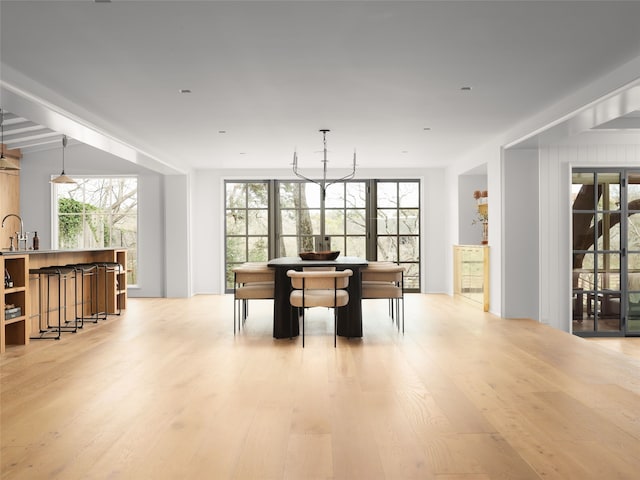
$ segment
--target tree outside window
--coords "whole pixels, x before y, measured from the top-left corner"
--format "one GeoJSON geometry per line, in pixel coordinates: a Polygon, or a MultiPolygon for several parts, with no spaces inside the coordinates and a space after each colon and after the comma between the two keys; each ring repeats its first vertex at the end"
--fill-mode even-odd
{"type": "Polygon", "coordinates": [[[127,249],[128,284],[133,285],[137,284],[137,177],[117,177],[99,178],[74,178],[77,184],[55,184],[55,192],[57,215],[57,249],[84,249],[122,247],[127,249]]]}
{"type": "Polygon", "coordinates": [[[255,181],[229,180],[225,182],[225,242],[226,290],[233,290],[233,268],[245,262],[262,262],[274,257],[296,257],[301,252],[314,250],[316,238],[321,236],[323,219],[325,236],[330,237],[330,250],[339,251],[341,255],[396,262],[405,267],[405,286],[408,291],[420,291],[420,180],[365,180],[353,180],[332,184],[327,190],[323,212],[320,187],[315,183],[296,180],[292,181],[267,180],[255,181]]]}

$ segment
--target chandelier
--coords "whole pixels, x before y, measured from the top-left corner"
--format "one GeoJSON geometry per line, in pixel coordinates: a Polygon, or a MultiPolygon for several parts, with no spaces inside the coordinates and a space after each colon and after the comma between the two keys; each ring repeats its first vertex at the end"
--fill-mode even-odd
{"type": "Polygon", "coordinates": [[[322,129],[318,130],[323,134],[323,176],[322,181],[312,179],[302,174],[298,170],[298,162],[297,151],[294,151],[293,162],[293,173],[299,178],[319,185],[322,191],[322,200],[326,199],[326,189],[331,185],[335,183],[351,179],[355,176],[356,166],[356,153],[354,149],[352,172],[343,177],[332,180],[327,180],[327,166],[328,162],[327,155],[327,147],[326,134],[331,131],[328,129],[322,129]]]}

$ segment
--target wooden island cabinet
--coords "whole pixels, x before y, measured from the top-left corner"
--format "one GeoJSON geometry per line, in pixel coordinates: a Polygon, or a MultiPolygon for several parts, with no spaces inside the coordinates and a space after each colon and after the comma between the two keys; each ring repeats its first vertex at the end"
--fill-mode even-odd
{"type": "Polygon", "coordinates": [[[29,272],[29,255],[14,255],[12,256],[0,256],[0,266],[4,274],[4,280],[0,287],[0,323],[2,327],[0,331],[0,353],[4,352],[6,344],[14,344],[25,345],[29,340],[30,299],[28,294],[29,272]]]}
{"type": "MultiPolygon", "coordinates": [[[[71,250],[0,251],[0,267],[11,282],[8,286],[4,281],[0,287],[0,353],[5,351],[6,345],[26,345],[30,337],[38,334],[39,288],[37,276],[29,275],[29,270],[44,267],[97,262],[116,262],[123,266],[120,273],[111,272],[105,275],[104,270],[100,270],[101,274],[98,278],[98,297],[91,299],[89,295],[96,295],[88,285],[89,279],[85,279],[84,298],[84,310],[86,315],[97,312],[89,311],[91,304],[96,311],[114,313],[126,308],[127,294],[126,250],[115,248],[71,250]]],[[[75,314],[74,304],[75,300],[73,287],[67,289],[67,301],[66,320],[73,321],[75,314]]],[[[57,295],[51,295],[51,309],[57,309],[57,295]]],[[[82,290],[78,284],[77,295],[81,294],[82,290]]]]}

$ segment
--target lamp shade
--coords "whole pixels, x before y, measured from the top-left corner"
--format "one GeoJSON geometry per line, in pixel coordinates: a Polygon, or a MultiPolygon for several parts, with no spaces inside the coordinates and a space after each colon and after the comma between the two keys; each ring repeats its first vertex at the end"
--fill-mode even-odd
{"type": "Polygon", "coordinates": [[[0,154],[0,170],[5,171],[13,171],[20,170],[20,167],[10,159],[6,157],[2,154],[1,156],[0,154]]]}
{"type": "Polygon", "coordinates": [[[65,159],[64,155],[65,149],[67,145],[67,136],[63,134],[62,141],[62,170],[61,174],[57,177],[53,178],[49,183],[60,184],[74,184],[78,182],[69,177],[65,173],[65,159]]]}
{"type": "Polygon", "coordinates": [[[66,175],[63,170],[63,172],[57,177],[53,178],[50,182],[50,183],[61,184],[72,184],[77,183],[75,180],[66,175]]]}

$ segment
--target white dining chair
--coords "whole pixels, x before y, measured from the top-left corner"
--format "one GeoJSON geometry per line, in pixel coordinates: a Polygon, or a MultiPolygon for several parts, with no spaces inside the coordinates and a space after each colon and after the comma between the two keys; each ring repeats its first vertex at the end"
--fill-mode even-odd
{"type": "Polygon", "coordinates": [[[236,333],[236,323],[238,332],[244,324],[248,315],[248,301],[260,299],[274,299],[275,285],[275,271],[264,263],[255,263],[245,263],[233,269],[234,277],[234,336],[236,333]]]}
{"type": "Polygon", "coordinates": [[[353,270],[347,269],[339,271],[328,271],[324,270],[304,271],[288,270],[287,274],[291,279],[291,283],[293,290],[290,295],[290,305],[298,309],[298,319],[302,315],[302,346],[305,347],[305,309],[319,306],[333,308],[334,320],[334,348],[337,343],[337,309],[346,306],[349,301],[349,295],[347,290],[349,283],[349,279],[353,274],[353,270]]]}
{"type": "Polygon", "coordinates": [[[392,320],[396,321],[398,330],[399,330],[402,323],[402,331],[404,334],[404,267],[390,262],[369,262],[369,265],[361,270],[362,290],[362,299],[389,299],[389,312],[392,320]]]}

